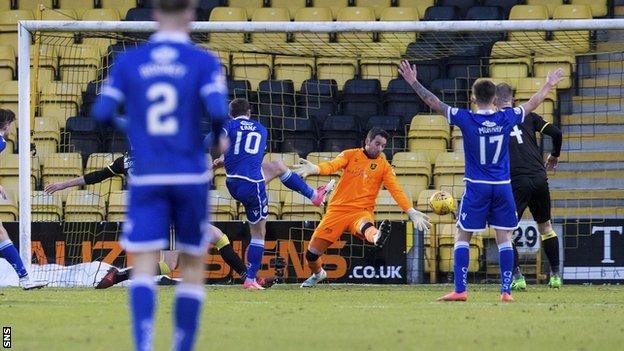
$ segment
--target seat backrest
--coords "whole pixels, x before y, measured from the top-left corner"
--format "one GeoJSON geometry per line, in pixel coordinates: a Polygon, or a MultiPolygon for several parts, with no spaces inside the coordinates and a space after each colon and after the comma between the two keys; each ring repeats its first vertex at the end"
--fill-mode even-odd
{"type": "Polygon", "coordinates": [[[466,20],[505,20],[505,14],[503,9],[497,6],[476,6],[471,8],[467,11],[465,16],[464,16],[466,20]]]}
{"type": "Polygon", "coordinates": [[[416,8],[406,7],[389,7],[384,9],[381,13],[380,18],[381,21],[415,21],[419,20],[418,12],[416,8]]]}
{"type": "MultiPolygon", "coordinates": [[[[402,123],[402,118],[399,116],[394,116],[376,115],[369,118],[366,124],[366,130],[370,130],[374,127],[380,128],[388,132],[393,132],[404,133],[404,127],[402,123]]],[[[390,140],[388,140],[388,144],[390,144],[390,140]]]]}
{"type": "Polygon", "coordinates": [[[547,9],[549,18],[552,18],[554,12],[557,7],[563,4],[563,0],[527,0],[526,3],[528,5],[536,5],[545,6],[547,9]]]}
{"type": "Polygon", "coordinates": [[[217,7],[212,10],[209,19],[211,21],[247,21],[247,16],[245,8],[230,7],[217,7]]]}
{"type": "Polygon", "coordinates": [[[84,21],[118,21],[120,18],[118,11],[114,9],[89,9],[84,12],[81,19],[84,21]]]}
{"type": "Polygon", "coordinates": [[[542,5],[515,5],[511,10],[509,18],[511,20],[547,20],[549,17],[548,8],[542,5]]]}
{"type": "Polygon", "coordinates": [[[458,8],[451,6],[433,6],[428,8],[427,8],[423,20],[428,21],[451,21],[461,19],[460,14],[458,8]]]}
{"type": "MultiPolygon", "coordinates": [[[[32,12],[27,10],[10,10],[8,11],[0,11],[0,25],[16,25],[19,20],[30,20],[34,19],[32,12]]],[[[17,32],[17,26],[15,30],[17,32]]]]}
{"type": "Polygon", "coordinates": [[[590,7],[586,5],[559,5],[555,10],[553,14],[553,19],[588,19],[592,18],[592,13],[590,7]]]}
{"type": "Polygon", "coordinates": [[[366,7],[346,7],[339,10],[337,16],[337,21],[375,21],[375,15],[373,9],[366,7]]]}
{"type": "Polygon", "coordinates": [[[390,8],[392,5],[392,0],[357,0],[356,5],[360,7],[367,7],[372,9],[376,18],[379,18],[385,9],[390,8]]]}
{"type": "Polygon", "coordinates": [[[144,8],[133,8],[128,10],[126,14],[125,19],[127,21],[152,21],[153,19],[152,13],[153,11],[152,9],[144,8]]]}
{"type": "Polygon", "coordinates": [[[307,22],[314,21],[333,21],[332,12],[330,8],[322,7],[307,7],[298,9],[295,15],[295,21],[303,21],[307,22]]]}
{"type": "Polygon", "coordinates": [[[446,6],[451,7],[453,6],[458,8],[460,17],[465,18],[470,8],[474,7],[479,5],[478,1],[474,0],[439,0],[437,4],[439,6],[446,6]]]}
{"type": "Polygon", "coordinates": [[[504,11],[505,17],[507,17],[512,7],[524,1],[522,0],[483,0],[482,6],[496,6],[501,7],[504,11]]]}
{"type": "Polygon", "coordinates": [[[252,21],[290,21],[290,15],[288,9],[284,8],[257,8],[253,13],[252,17],[252,21]]]}
{"type": "Polygon", "coordinates": [[[287,94],[293,97],[294,95],[294,86],[292,80],[265,80],[260,81],[259,85],[258,94],[287,94]]]}
{"type": "Polygon", "coordinates": [[[337,131],[354,132],[358,132],[359,129],[356,116],[346,115],[331,115],[324,121],[322,131],[337,131]]]}
{"type": "Polygon", "coordinates": [[[301,8],[305,8],[307,0],[271,0],[271,7],[278,8],[286,8],[289,12],[289,16],[294,19],[297,10],[301,8]]]}
{"type": "Polygon", "coordinates": [[[316,80],[313,79],[309,80],[305,80],[302,84],[301,93],[305,95],[312,95],[317,96],[332,97],[338,100],[338,89],[336,81],[332,79],[326,79],[316,80]]]}
{"type": "Polygon", "coordinates": [[[75,11],[71,9],[47,9],[42,12],[42,20],[57,20],[64,21],[77,20],[78,17],[75,11]]]}
{"type": "Polygon", "coordinates": [[[379,95],[381,92],[381,86],[379,80],[375,79],[350,79],[347,80],[343,89],[343,94],[365,95],[379,95]]]}
{"type": "Polygon", "coordinates": [[[69,117],[66,122],[65,129],[70,132],[89,133],[93,133],[98,130],[97,125],[94,119],[89,117],[69,117]]]}

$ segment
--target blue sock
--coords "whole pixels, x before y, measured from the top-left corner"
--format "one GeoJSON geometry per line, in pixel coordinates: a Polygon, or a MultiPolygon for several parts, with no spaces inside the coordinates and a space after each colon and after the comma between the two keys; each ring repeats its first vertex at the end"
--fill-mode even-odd
{"type": "Polygon", "coordinates": [[[174,307],[174,329],[172,350],[180,351],[187,350],[192,350],[195,341],[205,293],[203,285],[199,285],[186,283],[182,283],[177,286],[175,290],[174,307]]]}
{"type": "Polygon", "coordinates": [[[11,240],[7,239],[7,240],[0,242],[0,254],[9,262],[16,272],[19,278],[22,278],[28,275],[20,256],[17,250],[13,244],[11,240]]]}
{"type": "Polygon", "coordinates": [[[155,285],[153,277],[146,275],[140,275],[132,278],[129,290],[129,300],[131,313],[132,329],[134,340],[135,350],[153,350],[153,332],[155,305],[155,285]]]}
{"type": "Polygon", "coordinates": [[[465,241],[457,241],[454,246],[454,280],[455,292],[460,293],[466,291],[467,281],[467,277],[469,262],[469,243],[465,241]]]}
{"type": "Polygon", "coordinates": [[[511,293],[511,285],[513,272],[514,260],[513,248],[510,241],[498,245],[499,251],[499,262],[501,277],[501,293],[511,293]]]}
{"type": "Polygon", "coordinates": [[[251,239],[248,249],[247,256],[248,265],[247,274],[247,280],[254,280],[258,271],[260,268],[262,260],[264,249],[264,240],[260,239],[251,239]]]}
{"type": "Polygon", "coordinates": [[[314,198],[315,190],[310,187],[299,175],[289,170],[284,175],[280,176],[280,179],[283,184],[290,189],[299,193],[309,199],[314,198]]]}

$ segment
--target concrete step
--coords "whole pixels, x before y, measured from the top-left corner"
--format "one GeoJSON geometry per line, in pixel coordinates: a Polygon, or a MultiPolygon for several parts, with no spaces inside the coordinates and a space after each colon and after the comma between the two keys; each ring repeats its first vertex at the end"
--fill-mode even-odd
{"type": "Polygon", "coordinates": [[[572,113],[597,112],[619,112],[623,111],[622,106],[624,102],[624,98],[620,96],[614,97],[609,96],[605,97],[597,96],[574,96],[572,99],[572,113]]]}
{"type": "Polygon", "coordinates": [[[589,62],[586,68],[581,66],[579,72],[583,77],[590,77],[596,75],[600,75],[619,74],[624,73],[624,62],[617,60],[611,60],[608,59],[604,60],[600,60],[589,62]]]}
{"type": "Polygon", "coordinates": [[[570,152],[577,151],[588,151],[592,150],[599,151],[616,151],[624,153],[624,135],[617,133],[613,134],[566,134],[564,137],[562,148],[570,152]]]}
{"type": "Polygon", "coordinates": [[[595,151],[573,150],[569,150],[565,151],[562,151],[560,157],[560,162],[617,162],[624,161],[624,152],[620,151],[595,151]]]}
{"type": "Polygon", "coordinates": [[[606,170],[624,170],[624,162],[619,162],[615,161],[613,162],[560,162],[557,167],[557,171],[583,171],[606,170]]]}
{"type": "Polygon", "coordinates": [[[595,125],[564,125],[561,129],[564,134],[568,133],[597,134],[623,133],[624,133],[624,125],[615,125],[597,124],[595,125]]]}
{"type": "Polygon", "coordinates": [[[582,188],[591,189],[597,189],[624,188],[624,178],[607,178],[603,176],[599,178],[581,177],[584,175],[580,173],[574,175],[571,177],[566,177],[550,176],[549,181],[550,188],[555,190],[560,189],[582,188]]]}
{"type": "Polygon", "coordinates": [[[579,88],[579,94],[585,96],[609,97],[621,96],[624,91],[624,88],[620,86],[613,86],[609,87],[587,87],[579,88]]]}
{"type": "Polygon", "coordinates": [[[606,189],[602,190],[582,189],[568,189],[564,190],[557,190],[551,191],[551,200],[566,200],[570,199],[581,200],[596,200],[607,199],[624,200],[624,189],[606,189]]]}
{"type": "Polygon", "coordinates": [[[588,207],[592,208],[597,207],[624,207],[624,199],[589,199],[585,200],[579,199],[568,199],[564,200],[555,200],[552,202],[552,206],[561,208],[580,207],[588,207]]]}
{"type": "Polygon", "coordinates": [[[603,113],[601,114],[579,114],[565,115],[561,116],[561,121],[563,125],[595,125],[599,124],[620,125],[624,125],[624,114],[612,114],[603,113]]]}

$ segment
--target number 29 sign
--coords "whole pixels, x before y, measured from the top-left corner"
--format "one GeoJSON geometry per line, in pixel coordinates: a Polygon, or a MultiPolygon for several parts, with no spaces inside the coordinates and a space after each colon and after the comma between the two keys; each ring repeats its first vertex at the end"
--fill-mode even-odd
{"type": "Polygon", "coordinates": [[[521,253],[537,253],[540,247],[540,236],[538,231],[536,222],[532,220],[521,220],[519,223],[519,227],[512,233],[512,238],[517,249],[521,253]]]}

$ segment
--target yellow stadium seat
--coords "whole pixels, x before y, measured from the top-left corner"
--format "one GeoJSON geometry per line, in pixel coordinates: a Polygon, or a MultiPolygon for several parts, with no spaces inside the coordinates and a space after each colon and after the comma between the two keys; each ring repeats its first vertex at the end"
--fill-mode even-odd
{"type": "MultiPolygon", "coordinates": [[[[41,20],[66,21],[74,21],[79,19],[79,16],[76,10],[72,9],[46,9],[41,12],[41,20]]],[[[66,45],[73,44],[74,33],[64,32],[50,32],[52,35],[65,38],[62,42],[58,43],[60,45],[66,45]]]]}
{"type": "Polygon", "coordinates": [[[47,117],[68,116],[76,116],[79,109],[82,97],[82,84],[74,84],[59,82],[52,82],[42,87],[40,101],[40,114],[47,117]]]}
{"type": "Polygon", "coordinates": [[[572,80],[573,68],[576,64],[576,60],[574,56],[542,57],[537,56],[533,58],[533,73],[534,77],[539,77],[543,78],[547,77],[548,72],[553,72],[558,68],[562,68],[564,71],[564,79],[557,85],[557,89],[568,89],[572,87],[572,80]]]}
{"type": "Polygon", "coordinates": [[[380,18],[384,10],[391,8],[392,4],[392,0],[356,0],[356,6],[361,7],[367,7],[372,9],[374,13],[376,19],[380,18]]]}
{"type": "Polygon", "coordinates": [[[549,18],[552,18],[556,7],[557,7],[563,4],[563,0],[528,0],[526,1],[527,5],[535,5],[544,6],[546,7],[549,18]]]}
{"type": "Polygon", "coordinates": [[[106,210],[106,201],[105,197],[98,194],[95,194],[87,190],[73,190],[68,194],[65,209],[65,222],[97,222],[105,220],[106,210]]]}
{"type": "Polygon", "coordinates": [[[5,2],[0,2],[0,11],[4,11],[12,9],[11,8],[11,2],[9,1],[3,1],[5,2]]]}
{"type": "Polygon", "coordinates": [[[281,211],[283,220],[292,220],[296,221],[301,220],[319,220],[322,218],[323,212],[322,208],[313,205],[310,200],[306,198],[302,195],[292,191],[287,192],[284,200],[284,204],[281,211]]]}
{"type": "MultiPolygon", "coordinates": [[[[121,156],[121,154],[103,153],[93,153],[88,156],[87,164],[84,171],[85,174],[103,169],[109,166],[116,158],[121,156]]],[[[122,190],[123,180],[122,176],[115,176],[99,183],[86,185],[85,189],[95,193],[98,193],[102,195],[106,195],[112,192],[122,190]]]]}
{"type": "Polygon", "coordinates": [[[499,79],[505,81],[509,82],[512,87],[517,85],[517,81],[521,78],[525,78],[529,76],[529,67],[525,62],[519,63],[512,63],[503,61],[503,62],[492,60],[489,67],[490,77],[499,79]]]}
{"type": "MultiPolygon", "coordinates": [[[[516,5],[511,10],[509,18],[511,20],[545,20],[549,19],[548,9],[544,6],[540,5],[516,5]]],[[[509,39],[517,41],[532,41],[536,39],[544,39],[546,35],[546,32],[521,32],[511,31],[509,34],[509,39]]]]}
{"type": "Polygon", "coordinates": [[[37,155],[44,158],[47,154],[55,153],[60,139],[60,131],[58,123],[55,119],[40,117],[35,117],[34,129],[32,139],[36,145],[37,155]]]}
{"type": "Polygon", "coordinates": [[[249,53],[234,53],[232,56],[232,77],[235,79],[247,80],[250,82],[252,90],[257,90],[260,81],[269,79],[271,77],[272,65],[272,59],[270,55],[249,53]]]}
{"type": "Polygon", "coordinates": [[[109,202],[107,216],[107,220],[113,222],[121,222],[125,221],[125,217],[127,206],[127,191],[120,190],[111,192],[109,196],[109,202]]]}
{"type": "Polygon", "coordinates": [[[80,46],[61,56],[59,67],[62,81],[66,83],[82,83],[91,81],[97,79],[97,70],[101,63],[101,54],[99,48],[80,46]]]}
{"type": "Polygon", "coordinates": [[[398,152],[393,155],[392,163],[399,182],[403,187],[405,191],[411,194],[412,196],[417,197],[420,192],[428,188],[431,178],[431,165],[429,155],[423,152],[398,152]]]}
{"type": "Polygon", "coordinates": [[[282,56],[276,56],[274,60],[274,71],[275,79],[280,80],[292,80],[295,88],[297,91],[304,81],[313,77],[315,65],[314,58],[308,57],[282,56]]]}
{"type": "MultiPolygon", "coordinates": [[[[371,8],[363,7],[346,7],[339,10],[337,17],[337,21],[375,21],[375,16],[374,12],[371,8]]],[[[362,32],[344,33],[340,32],[337,37],[339,42],[347,43],[351,42],[360,44],[357,46],[361,47],[363,43],[372,42],[374,38],[372,32],[362,32]]]]}
{"type": "MultiPolygon", "coordinates": [[[[436,229],[438,240],[438,247],[439,253],[438,257],[439,261],[439,270],[442,272],[453,272],[454,257],[453,259],[454,245],[455,241],[454,237],[456,229],[454,224],[438,224],[436,229]]],[[[483,240],[481,236],[473,235],[470,241],[469,246],[470,261],[468,268],[468,272],[475,272],[479,271],[482,265],[480,259],[483,249],[483,240]]]]}
{"type": "Polygon", "coordinates": [[[435,0],[398,0],[398,6],[401,7],[407,7],[416,8],[418,12],[419,18],[422,19],[424,18],[425,12],[428,7],[434,6],[435,2],[435,0]]]}
{"type": "Polygon", "coordinates": [[[30,20],[34,19],[31,10],[10,10],[8,11],[0,11],[0,42],[3,45],[9,45],[13,47],[17,53],[17,22],[20,20],[30,20]]]}
{"type": "MultiPolygon", "coordinates": [[[[278,161],[282,161],[287,167],[292,168],[293,165],[299,163],[299,157],[297,153],[268,153],[264,155],[263,162],[278,161]]],[[[281,183],[280,179],[276,177],[271,181],[267,185],[267,189],[278,191],[280,196],[280,201],[284,201],[286,194],[287,193],[292,191],[286,187],[281,183]]]]}
{"type": "MultiPolygon", "coordinates": [[[[216,7],[211,11],[209,19],[211,21],[247,21],[247,13],[244,8],[230,7],[216,7]]],[[[214,43],[219,43],[240,44],[244,43],[245,39],[244,33],[210,33],[210,41],[214,43]]]]}
{"type": "Polygon", "coordinates": [[[38,48],[38,54],[37,51],[37,46],[31,44],[31,53],[30,64],[33,69],[31,72],[31,79],[36,73],[38,77],[37,81],[39,85],[37,90],[56,79],[56,74],[58,71],[58,64],[59,58],[58,51],[55,45],[40,44],[38,48]],[[39,68],[35,72],[34,67],[36,63],[39,68]]]}
{"type": "Polygon", "coordinates": [[[417,115],[412,120],[410,124],[410,129],[408,133],[408,142],[410,151],[422,151],[427,153],[430,158],[430,163],[434,164],[436,156],[441,152],[443,152],[447,149],[448,141],[450,137],[449,125],[445,117],[437,115],[417,115]]]}
{"type": "Polygon", "coordinates": [[[387,43],[377,43],[373,47],[361,49],[361,57],[359,70],[362,78],[365,79],[376,79],[380,81],[382,90],[386,90],[388,85],[391,80],[397,77],[398,73],[398,69],[400,61],[401,53],[395,46],[387,43]]]}
{"type": "Polygon", "coordinates": [[[54,221],[56,222],[61,221],[63,213],[63,209],[61,196],[54,194],[47,194],[42,191],[33,191],[31,195],[31,203],[32,221],[54,221]]]}
{"type": "Polygon", "coordinates": [[[6,199],[0,197],[0,221],[4,222],[8,222],[17,221],[19,216],[19,211],[16,199],[10,197],[6,199]]]}
{"type": "MultiPolygon", "coordinates": [[[[301,8],[296,11],[295,18],[295,22],[300,22],[321,21],[325,22],[333,20],[331,8],[325,7],[315,7],[313,8],[301,8]]],[[[313,47],[329,43],[329,34],[325,33],[294,33],[294,40],[307,46],[309,45],[313,47]]]]}
{"type": "Polygon", "coordinates": [[[211,215],[212,219],[216,221],[225,220],[235,220],[237,215],[237,205],[236,201],[232,198],[230,194],[224,191],[219,191],[215,190],[209,192],[210,207],[211,215]]]}
{"type": "Polygon", "coordinates": [[[112,9],[118,12],[120,18],[125,18],[127,11],[131,8],[136,7],[136,0],[100,0],[103,9],[112,9]]]}
{"type": "Polygon", "coordinates": [[[61,9],[72,9],[77,13],[80,18],[84,12],[90,10],[94,8],[94,2],[90,0],[57,0],[58,7],[61,9]]]}
{"type": "MultiPolygon", "coordinates": [[[[5,188],[10,187],[18,190],[19,176],[19,155],[10,153],[6,151],[0,154],[0,171],[0,182],[5,188]]],[[[34,188],[37,181],[40,176],[40,170],[38,158],[32,156],[31,161],[31,187],[34,188]]]]}
{"type": "MultiPolygon", "coordinates": [[[[78,153],[58,153],[52,154],[43,157],[43,163],[42,178],[44,187],[52,183],[69,180],[83,175],[82,162],[81,155],[78,153]]],[[[71,189],[65,189],[55,193],[58,194],[65,200],[68,194],[71,189]]]]}
{"type": "Polygon", "coordinates": [[[460,128],[456,127],[452,129],[451,134],[451,142],[453,151],[457,151],[462,150],[464,149],[463,140],[463,136],[461,131],[460,128]]]}
{"type": "MultiPolygon", "coordinates": [[[[284,8],[259,8],[254,11],[252,18],[252,21],[290,22],[290,15],[288,9],[284,8]]],[[[252,39],[255,44],[261,43],[268,46],[272,45],[274,43],[287,42],[287,33],[252,33],[252,39]]]]}
{"type": "Polygon", "coordinates": [[[334,79],[337,83],[338,89],[342,90],[343,87],[346,81],[355,77],[357,73],[357,59],[344,57],[344,58],[337,57],[333,58],[327,57],[322,57],[317,60],[317,75],[319,79],[334,79]]]}
{"type": "Polygon", "coordinates": [[[603,17],[607,15],[608,11],[608,7],[607,0],[571,0],[570,3],[572,5],[586,5],[590,7],[592,17],[603,17]]]}
{"type": "Polygon", "coordinates": [[[349,1],[347,0],[313,0],[312,2],[313,6],[317,8],[319,7],[328,8],[331,10],[332,18],[335,20],[337,17],[338,13],[340,9],[345,8],[349,6],[349,1]]]}
{"type": "Polygon", "coordinates": [[[289,10],[289,18],[294,19],[297,10],[301,8],[305,8],[306,6],[306,0],[271,0],[271,7],[278,8],[285,8],[289,10]]]}
{"type": "Polygon", "coordinates": [[[434,187],[437,189],[446,191],[452,194],[457,199],[461,197],[465,188],[464,181],[463,181],[465,165],[463,152],[449,152],[445,153],[442,153],[437,156],[433,173],[434,177],[434,187]]]}
{"type": "MultiPolygon", "coordinates": [[[[281,211],[280,195],[278,191],[272,190],[267,190],[268,208],[268,213],[267,220],[279,220],[281,215],[280,211],[281,211]]],[[[238,219],[242,221],[246,221],[247,219],[245,210],[244,206],[239,206],[238,213],[238,219]]]]}
{"type": "MultiPolygon", "coordinates": [[[[380,17],[380,21],[419,21],[418,9],[407,7],[388,7],[383,10],[380,17]]],[[[384,32],[379,34],[381,42],[391,44],[400,50],[404,50],[408,44],[415,41],[417,37],[417,33],[399,32],[384,32]]]]}
{"type": "MultiPolygon", "coordinates": [[[[589,51],[589,31],[553,31],[553,39],[573,49],[577,53],[584,53],[589,51]]],[[[561,5],[556,8],[552,18],[556,20],[565,19],[592,19],[592,13],[590,7],[585,5],[561,5]]]]}
{"type": "Polygon", "coordinates": [[[228,3],[229,6],[232,7],[242,8],[245,9],[247,16],[251,16],[256,9],[264,7],[263,6],[264,0],[229,0],[228,3]]]}
{"type": "MultiPolygon", "coordinates": [[[[407,214],[403,212],[394,199],[388,190],[380,190],[377,197],[375,205],[375,217],[380,220],[407,220],[408,218],[407,214]]],[[[409,199],[411,200],[410,194],[407,194],[409,199]]]]}
{"type": "Polygon", "coordinates": [[[3,82],[12,80],[15,74],[16,70],[16,55],[14,50],[12,46],[6,45],[0,45],[0,82],[3,82]]]}
{"type": "Polygon", "coordinates": [[[0,84],[0,107],[11,110],[17,113],[18,109],[18,86],[17,81],[7,81],[0,84]]]}
{"type": "Polygon", "coordinates": [[[104,8],[102,9],[89,9],[84,12],[80,18],[84,21],[120,21],[120,16],[119,12],[115,9],[111,8],[104,8]]]}

